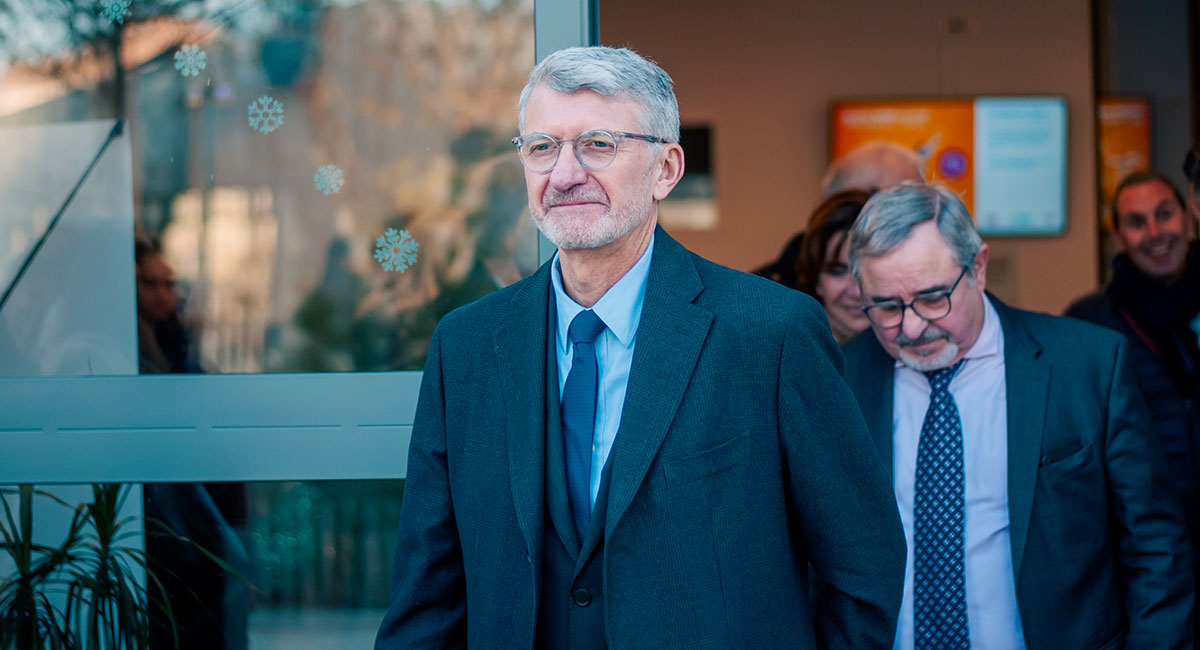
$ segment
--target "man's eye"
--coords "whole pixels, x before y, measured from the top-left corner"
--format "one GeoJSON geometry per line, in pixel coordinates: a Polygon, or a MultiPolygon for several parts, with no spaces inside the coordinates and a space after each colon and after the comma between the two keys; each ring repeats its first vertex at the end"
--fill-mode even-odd
{"type": "Polygon", "coordinates": [[[945,294],[940,293],[936,294],[926,295],[920,296],[916,299],[919,304],[924,307],[933,307],[943,305],[946,297],[945,294]]]}
{"type": "Polygon", "coordinates": [[[535,154],[549,152],[556,146],[551,142],[540,141],[533,143],[528,147],[529,153],[535,154]]]}
{"type": "Polygon", "coordinates": [[[875,309],[882,314],[894,314],[899,312],[902,308],[899,303],[881,303],[874,306],[875,309]]]}
{"type": "Polygon", "coordinates": [[[607,140],[599,139],[588,139],[583,142],[583,147],[587,149],[598,150],[605,150],[612,147],[613,143],[607,140]]]}

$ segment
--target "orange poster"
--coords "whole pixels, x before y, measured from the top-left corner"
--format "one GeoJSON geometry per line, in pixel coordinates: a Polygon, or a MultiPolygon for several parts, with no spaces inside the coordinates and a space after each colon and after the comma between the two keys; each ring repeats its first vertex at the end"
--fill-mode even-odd
{"type": "Polygon", "coordinates": [[[1131,172],[1148,169],[1150,162],[1150,110],[1147,98],[1115,97],[1100,97],[1098,104],[1100,172],[1100,182],[1102,193],[1102,221],[1107,224],[1107,217],[1110,213],[1109,203],[1119,181],[1131,172]]]}
{"type": "Polygon", "coordinates": [[[970,211],[974,214],[974,146],[974,109],[972,100],[901,101],[863,101],[836,103],[832,110],[832,159],[837,159],[858,147],[873,141],[886,141],[911,149],[921,159],[926,180],[944,185],[959,194],[970,211]]]}

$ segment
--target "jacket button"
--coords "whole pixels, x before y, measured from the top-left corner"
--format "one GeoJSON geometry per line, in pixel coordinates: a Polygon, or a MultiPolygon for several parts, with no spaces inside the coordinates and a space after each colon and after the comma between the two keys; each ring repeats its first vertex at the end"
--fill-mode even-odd
{"type": "Polygon", "coordinates": [[[585,607],[589,605],[592,599],[592,596],[589,590],[582,588],[575,591],[573,595],[574,601],[579,607],[585,607]]]}

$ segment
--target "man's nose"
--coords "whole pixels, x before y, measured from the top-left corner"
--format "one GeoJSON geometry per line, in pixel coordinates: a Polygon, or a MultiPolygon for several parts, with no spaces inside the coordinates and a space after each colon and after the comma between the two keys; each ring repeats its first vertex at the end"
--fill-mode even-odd
{"type": "Polygon", "coordinates": [[[575,155],[572,142],[563,144],[560,148],[555,165],[550,172],[550,184],[554,189],[563,190],[586,183],[588,178],[588,171],[579,161],[575,155]]]}
{"type": "Polygon", "coordinates": [[[901,328],[904,335],[910,339],[916,339],[920,337],[927,325],[927,321],[921,317],[910,307],[906,307],[906,312],[903,319],[901,328]]]}
{"type": "Polygon", "coordinates": [[[1147,235],[1150,237],[1155,237],[1159,235],[1161,231],[1159,224],[1157,223],[1155,219],[1149,219],[1147,222],[1147,235]]]}

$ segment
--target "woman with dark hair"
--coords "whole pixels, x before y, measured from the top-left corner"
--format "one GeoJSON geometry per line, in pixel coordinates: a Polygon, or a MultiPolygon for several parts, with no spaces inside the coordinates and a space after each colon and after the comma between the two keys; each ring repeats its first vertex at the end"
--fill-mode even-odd
{"type": "Polygon", "coordinates": [[[797,262],[797,288],[817,298],[824,307],[835,338],[839,343],[844,343],[868,328],[869,323],[863,312],[858,284],[850,271],[845,236],[872,192],[858,190],[847,190],[829,196],[814,211],[810,217],[797,262]]]}

